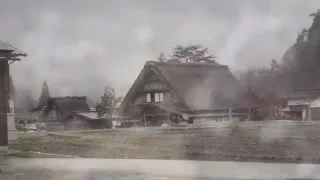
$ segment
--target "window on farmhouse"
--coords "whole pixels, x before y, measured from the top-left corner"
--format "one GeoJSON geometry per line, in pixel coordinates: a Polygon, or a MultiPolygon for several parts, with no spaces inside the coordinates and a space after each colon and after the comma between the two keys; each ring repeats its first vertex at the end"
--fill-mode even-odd
{"type": "Polygon", "coordinates": [[[160,93],[155,93],[155,102],[160,102],[160,93]]]}
{"type": "Polygon", "coordinates": [[[56,116],[56,111],[57,110],[53,109],[51,111],[51,117],[55,118],[56,116]]]}
{"type": "Polygon", "coordinates": [[[146,102],[151,102],[151,93],[147,93],[146,96],[146,102]]]}
{"type": "Polygon", "coordinates": [[[163,102],[164,96],[164,94],[162,93],[155,93],[155,102],[163,102]]]}
{"type": "Polygon", "coordinates": [[[159,93],[160,95],[160,102],[163,102],[164,100],[164,93],[159,93]]]}
{"type": "Polygon", "coordinates": [[[151,102],[155,102],[155,93],[151,93],[151,102]]]}
{"type": "Polygon", "coordinates": [[[146,91],[153,90],[157,90],[155,91],[160,90],[164,89],[164,85],[162,83],[156,82],[152,82],[154,83],[149,83],[144,85],[144,90],[148,90],[146,91]]]}
{"type": "Polygon", "coordinates": [[[146,96],[146,102],[163,102],[164,98],[164,93],[147,93],[146,96]]]}

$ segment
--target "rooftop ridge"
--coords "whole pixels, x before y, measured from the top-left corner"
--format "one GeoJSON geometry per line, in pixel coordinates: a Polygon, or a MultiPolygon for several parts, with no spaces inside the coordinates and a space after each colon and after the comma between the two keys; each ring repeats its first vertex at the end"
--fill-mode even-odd
{"type": "Polygon", "coordinates": [[[97,111],[85,110],[83,111],[72,111],[75,113],[91,113],[89,112],[97,113],[97,111]]]}
{"type": "Polygon", "coordinates": [[[161,65],[176,66],[194,66],[211,67],[215,67],[230,68],[226,65],[225,65],[214,63],[186,63],[170,62],[166,62],[152,61],[148,61],[145,64],[147,67],[148,65],[153,66],[161,65]]]}
{"type": "Polygon", "coordinates": [[[60,96],[56,97],[50,97],[49,99],[53,100],[66,99],[85,99],[88,97],[86,96],[60,96]]]}

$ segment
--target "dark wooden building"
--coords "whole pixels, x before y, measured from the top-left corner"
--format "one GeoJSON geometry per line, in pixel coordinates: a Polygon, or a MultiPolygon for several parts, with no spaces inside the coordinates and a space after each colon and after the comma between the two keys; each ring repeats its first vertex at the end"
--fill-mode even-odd
{"type": "Polygon", "coordinates": [[[239,94],[239,82],[232,74],[227,66],[215,64],[188,64],[178,63],[158,62],[149,61],[145,65],[138,77],[126,95],[119,109],[118,113],[121,117],[126,119],[126,124],[128,124],[127,119],[139,119],[139,125],[144,126],[160,125],[163,123],[168,123],[184,121],[191,123],[195,119],[199,118],[222,119],[232,119],[238,115],[235,111],[239,94]]]}
{"type": "Polygon", "coordinates": [[[282,117],[282,119],[299,120],[305,121],[306,120],[319,120],[320,118],[320,109],[319,111],[320,105],[319,101],[320,93],[320,87],[319,89],[299,90],[297,90],[281,94],[278,97],[278,101],[281,102],[280,109],[282,117]]]}
{"type": "Polygon", "coordinates": [[[73,114],[74,112],[79,111],[90,111],[90,109],[86,102],[86,97],[84,96],[68,96],[64,97],[53,97],[48,99],[47,103],[42,106],[36,108],[32,110],[32,112],[36,112],[37,111],[42,110],[41,115],[42,121],[46,122],[46,127],[48,131],[52,131],[65,130],[64,122],[66,118],[73,114]]]}
{"type": "MultiPolygon", "coordinates": [[[[63,120],[63,125],[64,123],[65,130],[83,130],[98,129],[102,129],[107,128],[107,125],[109,125],[105,122],[107,122],[105,118],[100,118],[98,117],[98,113],[95,111],[77,111],[75,112],[74,112],[63,120]]],[[[112,128],[112,124],[111,127],[108,127],[109,128],[112,128]]]]}
{"type": "Polygon", "coordinates": [[[9,66],[15,61],[20,60],[19,57],[24,56],[26,56],[26,54],[20,50],[2,41],[0,41],[0,149],[2,145],[3,146],[7,146],[8,142],[8,128],[7,117],[10,110],[9,106],[10,86],[10,81],[9,66]]]}

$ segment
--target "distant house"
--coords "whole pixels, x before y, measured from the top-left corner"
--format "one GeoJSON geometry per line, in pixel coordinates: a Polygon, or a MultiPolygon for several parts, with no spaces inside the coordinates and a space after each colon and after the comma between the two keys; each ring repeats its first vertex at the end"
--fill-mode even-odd
{"type": "Polygon", "coordinates": [[[136,123],[137,119],[140,126],[157,125],[164,123],[170,123],[182,121],[187,121],[191,124],[194,119],[198,119],[209,118],[215,120],[237,119],[239,115],[235,110],[238,103],[239,95],[239,82],[232,74],[227,66],[215,64],[188,64],[178,63],[158,62],[149,61],[145,65],[134,83],[126,95],[119,108],[118,113],[125,122],[126,125],[136,123]]]}
{"type": "MultiPolygon", "coordinates": [[[[40,126],[42,125],[39,123],[43,123],[43,121],[40,121],[38,116],[33,113],[22,108],[15,107],[15,119],[16,123],[17,123],[21,121],[32,121],[40,126]]],[[[42,128],[44,128],[43,126],[42,128]]]]}
{"type": "Polygon", "coordinates": [[[33,120],[33,121],[37,122],[37,116],[36,116],[33,114],[29,112],[24,110],[25,109],[15,108],[15,120],[16,122],[21,121],[33,120]]]}
{"type": "Polygon", "coordinates": [[[308,90],[298,90],[286,93],[279,97],[278,99],[282,100],[283,104],[281,110],[282,116],[287,119],[300,120],[304,121],[307,120],[320,120],[320,102],[319,104],[320,98],[320,90],[312,89],[308,90]]]}
{"type": "Polygon", "coordinates": [[[33,115],[31,116],[34,116],[37,123],[43,123],[45,122],[44,111],[44,110],[47,106],[45,105],[43,106],[41,106],[33,109],[29,112],[33,115]]]}
{"type": "Polygon", "coordinates": [[[51,131],[60,130],[65,130],[65,127],[63,123],[66,117],[67,118],[68,117],[73,113],[77,111],[90,111],[90,109],[86,102],[86,97],[84,96],[79,97],[77,96],[68,96],[64,97],[57,97],[49,98],[46,104],[42,106],[36,108],[31,111],[34,112],[39,112],[45,123],[46,121],[46,126],[47,130],[51,131]]]}
{"type": "Polygon", "coordinates": [[[63,123],[65,128],[65,130],[79,130],[98,129],[102,129],[106,128],[106,119],[98,117],[98,113],[95,111],[77,111],[75,112],[74,112],[67,117],[63,119],[63,123]]]}

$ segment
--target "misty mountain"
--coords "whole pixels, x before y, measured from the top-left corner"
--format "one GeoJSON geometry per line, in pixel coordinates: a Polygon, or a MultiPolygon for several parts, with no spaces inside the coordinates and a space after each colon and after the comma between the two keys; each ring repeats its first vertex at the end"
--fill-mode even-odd
{"type": "Polygon", "coordinates": [[[283,68],[285,75],[286,81],[290,83],[292,88],[297,90],[300,89],[320,89],[320,73],[319,69],[320,65],[320,11],[318,11],[310,15],[313,19],[313,23],[309,29],[304,29],[299,33],[297,38],[297,42],[288,48],[283,57],[283,68]]]}

